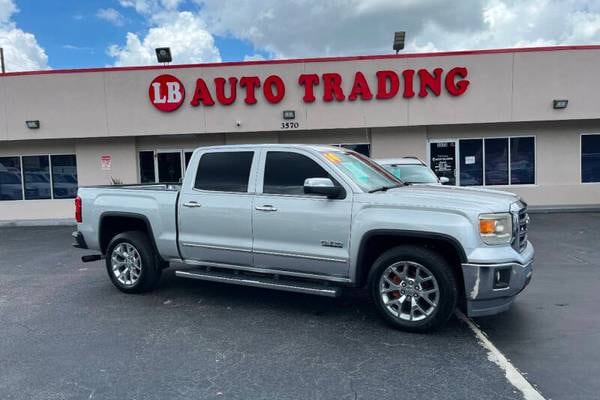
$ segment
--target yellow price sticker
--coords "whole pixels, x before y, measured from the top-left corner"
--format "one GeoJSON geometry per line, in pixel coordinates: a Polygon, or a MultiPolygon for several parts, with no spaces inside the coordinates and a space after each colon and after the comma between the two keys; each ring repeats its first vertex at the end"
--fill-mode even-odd
{"type": "Polygon", "coordinates": [[[325,158],[326,158],[331,162],[335,164],[340,164],[342,161],[340,157],[334,153],[332,152],[327,152],[329,153],[324,153],[325,158]]]}

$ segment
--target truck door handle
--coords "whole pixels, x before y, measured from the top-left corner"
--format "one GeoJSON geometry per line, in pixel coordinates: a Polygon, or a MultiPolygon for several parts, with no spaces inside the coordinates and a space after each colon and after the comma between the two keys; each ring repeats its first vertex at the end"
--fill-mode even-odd
{"type": "Polygon", "coordinates": [[[201,204],[195,201],[184,202],[183,205],[184,207],[195,208],[201,207],[201,204]]]}
{"type": "Polygon", "coordinates": [[[277,211],[277,208],[272,206],[273,205],[265,205],[261,206],[256,206],[255,209],[259,211],[265,211],[272,212],[277,211]]]}

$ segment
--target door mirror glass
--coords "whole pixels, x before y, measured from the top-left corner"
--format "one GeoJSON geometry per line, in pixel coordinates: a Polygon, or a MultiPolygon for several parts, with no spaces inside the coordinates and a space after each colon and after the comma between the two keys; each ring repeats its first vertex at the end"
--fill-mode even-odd
{"type": "Polygon", "coordinates": [[[450,182],[450,179],[447,177],[444,176],[439,178],[439,181],[442,185],[447,184],[450,182]]]}
{"type": "Polygon", "coordinates": [[[334,185],[333,181],[328,178],[307,178],[304,182],[304,193],[306,194],[321,195],[326,196],[329,198],[339,198],[342,192],[342,188],[334,185]]]}

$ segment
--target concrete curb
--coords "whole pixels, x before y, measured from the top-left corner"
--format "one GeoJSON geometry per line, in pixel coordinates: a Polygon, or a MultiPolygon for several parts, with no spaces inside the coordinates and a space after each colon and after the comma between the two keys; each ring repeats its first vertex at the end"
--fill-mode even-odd
{"type": "Polygon", "coordinates": [[[76,222],[72,219],[41,219],[37,220],[20,220],[0,221],[0,228],[5,227],[30,227],[53,226],[75,226],[76,222]]]}

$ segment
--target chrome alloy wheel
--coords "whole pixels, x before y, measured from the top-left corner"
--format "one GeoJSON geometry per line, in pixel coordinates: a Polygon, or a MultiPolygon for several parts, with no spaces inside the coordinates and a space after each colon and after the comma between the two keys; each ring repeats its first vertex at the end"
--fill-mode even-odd
{"type": "Polygon", "coordinates": [[[393,264],[388,267],[381,276],[379,283],[379,292],[384,305],[388,312],[400,319],[411,322],[424,320],[434,312],[438,305],[440,296],[438,282],[431,272],[424,266],[418,263],[410,261],[401,261],[393,264]]]}
{"type": "Polygon", "coordinates": [[[111,265],[113,274],[119,283],[125,286],[133,286],[136,284],[140,277],[142,269],[142,264],[140,254],[134,246],[128,243],[124,242],[117,245],[113,250],[111,256],[111,265]]]}

